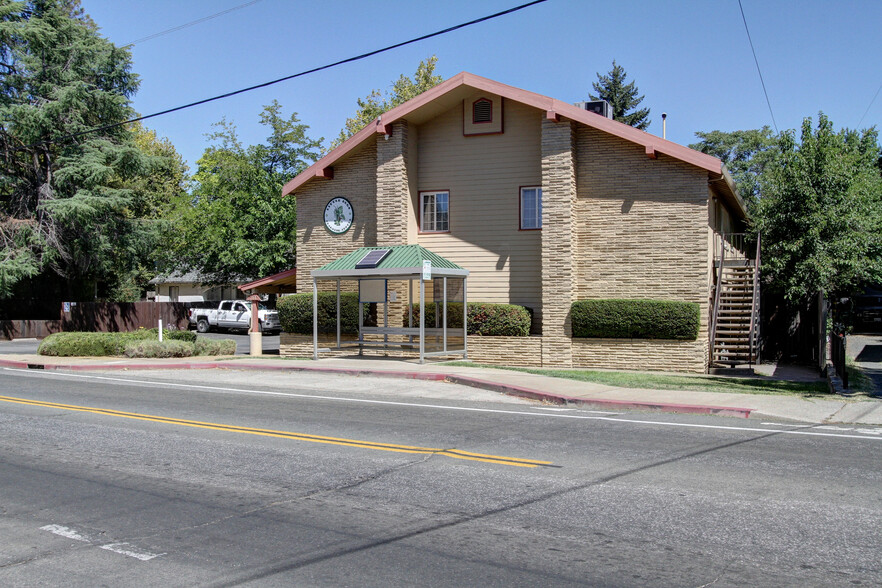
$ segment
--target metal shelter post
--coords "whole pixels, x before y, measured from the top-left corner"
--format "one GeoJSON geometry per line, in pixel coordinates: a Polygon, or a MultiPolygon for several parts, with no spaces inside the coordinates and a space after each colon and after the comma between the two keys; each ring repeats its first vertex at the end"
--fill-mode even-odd
{"type": "Polygon", "coordinates": [[[443,313],[442,311],[443,319],[442,329],[443,337],[443,349],[446,353],[447,349],[447,278],[446,275],[443,279],[443,313]]]}
{"type": "Polygon", "coordinates": [[[337,279],[336,284],[336,346],[338,350],[341,346],[341,295],[340,287],[341,289],[341,283],[340,279],[337,279]]]}
{"type": "Polygon", "coordinates": [[[425,282],[420,278],[420,323],[419,327],[420,331],[419,338],[420,336],[419,347],[419,363],[424,365],[425,361],[425,309],[426,311],[425,302],[425,282]]]}
{"type": "Polygon", "coordinates": [[[468,321],[467,317],[468,313],[467,298],[467,278],[463,276],[463,358],[464,360],[468,358],[467,332],[468,328],[468,321]]]}
{"type": "Polygon", "coordinates": [[[363,356],[363,345],[360,344],[363,343],[363,323],[364,325],[363,306],[360,296],[361,292],[361,279],[358,282],[358,294],[357,298],[358,304],[358,328],[359,356],[363,356]]]}
{"type": "Polygon", "coordinates": [[[318,336],[318,321],[317,317],[318,311],[318,304],[317,297],[318,293],[317,286],[317,278],[313,278],[313,359],[318,360],[318,346],[317,342],[318,336]]]}
{"type": "MultiPolygon", "coordinates": [[[[408,328],[412,328],[413,326],[413,280],[411,277],[408,281],[408,328]]],[[[409,337],[409,343],[413,344],[413,337],[411,334],[409,337]]]]}

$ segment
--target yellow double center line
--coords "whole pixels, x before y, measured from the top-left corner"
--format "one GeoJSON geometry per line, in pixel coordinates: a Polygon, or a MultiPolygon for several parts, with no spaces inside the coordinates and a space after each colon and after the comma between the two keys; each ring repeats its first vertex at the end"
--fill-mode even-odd
{"type": "Polygon", "coordinates": [[[381,443],[351,439],[306,434],[294,432],[255,428],[167,417],[120,411],[110,409],[64,404],[5,396],[0,396],[0,401],[40,407],[92,413],[101,415],[155,422],[183,426],[296,440],[361,448],[405,453],[439,455],[453,458],[522,467],[550,466],[551,462],[476,453],[459,450],[381,443]]]}

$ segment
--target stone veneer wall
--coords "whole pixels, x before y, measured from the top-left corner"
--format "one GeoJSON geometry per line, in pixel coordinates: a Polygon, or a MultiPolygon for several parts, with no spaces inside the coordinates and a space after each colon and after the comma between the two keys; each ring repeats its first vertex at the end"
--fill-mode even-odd
{"type": "Polygon", "coordinates": [[[621,370],[694,372],[703,374],[706,370],[707,341],[692,341],[656,340],[640,339],[607,339],[573,338],[572,343],[572,355],[574,368],[595,368],[621,370]]]}
{"type": "Polygon", "coordinates": [[[555,351],[549,346],[542,346],[542,365],[557,365],[564,367],[571,365],[571,354],[565,348],[571,335],[570,309],[574,291],[574,258],[573,241],[574,207],[576,200],[576,177],[573,124],[568,121],[554,122],[546,118],[542,120],[541,134],[542,186],[541,274],[542,286],[541,330],[543,337],[555,337],[562,348],[555,351]]]}
{"type": "MultiPolygon", "coordinates": [[[[377,215],[376,208],[377,162],[376,143],[370,143],[363,150],[334,165],[334,179],[328,180],[318,178],[311,181],[296,192],[297,204],[297,292],[312,292],[311,271],[359,247],[377,245],[377,215]],[[354,210],[353,226],[344,234],[336,235],[329,232],[324,225],[324,207],[334,197],[346,197],[351,203],[354,210]]],[[[332,290],[337,287],[334,281],[319,281],[320,290],[332,290]]],[[[345,290],[351,291],[352,283],[346,283],[345,290]]]]}
{"type": "MultiPolygon", "coordinates": [[[[561,360],[543,364],[542,357],[571,354],[573,368],[653,371],[705,372],[705,363],[703,359],[707,344],[700,341],[684,341],[625,339],[564,339],[538,336],[522,337],[470,336],[468,340],[468,359],[476,363],[523,367],[560,367],[561,360]]],[[[281,333],[280,357],[312,357],[313,343],[311,335],[281,333]]],[[[413,349],[366,347],[363,352],[364,356],[407,358],[419,357],[418,348],[413,349]]],[[[352,348],[321,353],[319,358],[357,355],[358,349],[352,348]]],[[[319,334],[319,347],[333,347],[336,343],[335,335],[319,334]]],[[[353,341],[357,338],[352,335],[341,335],[342,341],[353,341]]],[[[460,342],[450,338],[450,347],[458,346],[460,342]]],[[[367,340],[381,340],[380,336],[368,336],[367,340]]],[[[402,337],[389,337],[394,341],[402,337]]]]}
{"type": "MultiPolygon", "coordinates": [[[[629,359],[618,361],[613,357],[620,351],[626,358],[643,353],[650,359],[675,348],[690,372],[698,365],[707,366],[709,307],[708,189],[706,172],[661,154],[655,160],[647,157],[644,148],[592,128],[580,127],[576,133],[578,197],[575,206],[576,221],[574,231],[575,299],[625,298],[670,300],[692,302],[700,304],[701,323],[697,342],[670,344],[654,341],[603,340],[604,345],[594,344],[592,348],[604,348],[610,351],[573,351],[574,365],[602,366],[595,358],[606,357],[610,363],[602,367],[629,369],[629,359]]],[[[672,369],[673,362],[665,360],[664,365],[653,369],[672,369]]]]}

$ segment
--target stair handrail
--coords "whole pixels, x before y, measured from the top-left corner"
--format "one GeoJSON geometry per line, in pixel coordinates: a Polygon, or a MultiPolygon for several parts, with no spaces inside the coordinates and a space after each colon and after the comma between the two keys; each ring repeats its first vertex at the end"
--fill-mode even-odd
{"type": "Polygon", "coordinates": [[[711,320],[710,337],[709,341],[710,345],[709,353],[710,357],[710,363],[713,364],[715,355],[715,342],[719,308],[722,288],[723,269],[725,260],[725,242],[724,233],[719,233],[720,243],[720,260],[717,280],[714,286],[714,303],[713,312],[711,320]]]}
{"type": "Polygon", "coordinates": [[[756,363],[759,363],[758,350],[758,344],[755,345],[755,340],[758,341],[760,327],[757,314],[759,305],[758,302],[760,282],[759,284],[759,277],[761,258],[761,234],[757,232],[756,256],[755,254],[753,277],[753,295],[752,300],[749,342],[749,365],[753,365],[755,347],[757,347],[757,359],[756,363]]]}

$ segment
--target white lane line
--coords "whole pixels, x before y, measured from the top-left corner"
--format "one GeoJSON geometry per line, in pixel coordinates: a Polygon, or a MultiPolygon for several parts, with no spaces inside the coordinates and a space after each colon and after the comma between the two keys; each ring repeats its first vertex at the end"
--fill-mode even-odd
{"type": "Polygon", "coordinates": [[[115,543],[98,546],[102,549],[137,559],[143,561],[148,561],[166,554],[156,554],[140,550],[128,543],[123,542],[121,543],[115,543]]]}
{"type": "MultiPolygon", "coordinates": [[[[254,390],[148,381],[77,374],[68,374],[56,372],[46,374],[18,368],[2,368],[6,371],[19,372],[24,375],[34,377],[66,377],[107,381],[158,387],[173,387],[205,390],[233,394],[252,394],[370,404],[390,405],[414,408],[427,408],[456,411],[475,412],[550,418],[557,418],[583,420],[597,420],[615,423],[635,424],[646,426],[659,426],[743,432],[774,433],[805,436],[855,439],[882,441],[882,436],[876,437],[861,435],[805,430],[791,430],[780,428],[784,425],[774,425],[778,428],[742,427],[737,426],[671,422],[665,421],[618,418],[611,416],[599,416],[492,409],[376,400],[254,390]]],[[[813,429],[815,425],[808,423],[804,425],[792,425],[813,429]]]]}
{"type": "Polygon", "coordinates": [[[70,539],[90,543],[90,539],[67,527],[59,525],[50,524],[39,528],[39,529],[70,539]]]}

